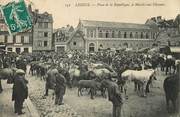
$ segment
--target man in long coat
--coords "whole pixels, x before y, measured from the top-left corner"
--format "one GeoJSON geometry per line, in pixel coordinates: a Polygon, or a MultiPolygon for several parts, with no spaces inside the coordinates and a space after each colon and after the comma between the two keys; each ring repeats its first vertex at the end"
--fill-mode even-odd
{"type": "Polygon", "coordinates": [[[15,79],[14,80],[13,90],[12,97],[12,101],[15,101],[14,104],[15,113],[18,113],[18,115],[23,114],[25,113],[23,111],[22,113],[23,103],[28,96],[28,89],[27,84],[28,82],[25,78],[25,72],[22,70],[20,69],[16,71],[15,79]]]}
{"type": "Polygon", "coordinates": [[[58,71],[56,68],[55,69],[53,65],[47,72],[46,80],[45,87],[45,95],[43,96],[48,96],[48,91],[49,89],[53,89],[54,91],[55,83],[55,74],[59,72],[58,71]]]}
{"type": "Polygon", "coordinates": [[[66,81],[64,77],[64,76],[59,73],[58,72],[55,76],[56,80],[55,89],[55,97],[56,95],[55,100],[55,104],[58,105],[63,105],[62,100],[63,102],[63,97],[65,93],[66,89],[66,84],[65,86],[66,81]]]}
{"type": "Polygon", "coordinates": [[[122,97],[121,96],[120,91],[117,84],[111,80],[111,77],[109,73],[109,77],[105,79],[107,80],[101,84],[105,86],[106,86],[108,90],[108,97],[109,101],[111,101],[113,105],[113,113],[112,111],[113,117],[121,117],[121,110],[123,103],[122,97]]]}

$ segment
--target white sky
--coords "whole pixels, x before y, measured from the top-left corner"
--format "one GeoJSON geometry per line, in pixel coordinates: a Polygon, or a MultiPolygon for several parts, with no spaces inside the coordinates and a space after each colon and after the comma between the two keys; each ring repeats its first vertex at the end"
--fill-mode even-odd
{"type": "MultiPolygon", "coordinates": [[[[64,26],[68,24],[75,26],[78,24],[79,19],[90,20],[111,21],[123,22],[136,23],[145,23],[146,20],[151,17],[157,16],[161,16],[164,18],[168,19],[175,18],[179,13],[180,15],[180,0],[30,0],[24,0],[28,3],[30,1],[34,2],[32,8],[35,9],[39,9],[40,12],[44,12],[46,11],[52,14],[53,14],[54,22],[54,28],[58,28],[64,26]],[[77,3],[88,3],[92,4],[101,3],[109,3],[107,4],[114,3],[128,3],[132,4],[133,3],[162,3],[165,5],[163,6],[133,6],[126,7],[122,6],[116,7],[105,6],[101,7],[94,6],[86,7],[75,7],[76,2],[77,3]],[[65,4],[71,4],[71,7],[66,7],[65,4]]],[[[0,4],[5,4],[13,0],[0,0],[0,4]]]]}

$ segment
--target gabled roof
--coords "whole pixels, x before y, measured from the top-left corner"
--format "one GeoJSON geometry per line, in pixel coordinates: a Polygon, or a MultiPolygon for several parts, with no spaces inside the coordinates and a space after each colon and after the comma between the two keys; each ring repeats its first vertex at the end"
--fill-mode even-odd
{"type": "Polygon", "coordinates": [[[83,26],[88,27],[100,27],[115,28],[122,28],[137,29],[151,29],[148,25],[142,24],[128,23],[114,22],[104,21],[100,21],[86,20],[80,20],[80,22],[83,26]]]}
{"type": "Polygon", "coordinates": [[[83,34],[80,30],[79,28],[76,28],[73,32],[69,38],[70,39],[66,42],[69,43],[78,32],[84,41],[85,40],[83,36],[83,34]]]}

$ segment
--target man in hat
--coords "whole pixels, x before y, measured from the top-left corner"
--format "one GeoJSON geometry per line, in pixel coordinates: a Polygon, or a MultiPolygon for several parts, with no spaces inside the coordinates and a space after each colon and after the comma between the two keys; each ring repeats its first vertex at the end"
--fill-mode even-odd
{"type": "Polygon", "coordinates": [[[28,82],[25,78],[25,72],[23,70],[19,69],[18,69],[15,74],[13,89],[12,97],[12,101],[15,101],[14,104],[15,113],[18,113],[18,115],[24,114],[24,112],[22,112],[23,104],[24,100],[27,99],[28,95],[28,89],[27,84],[28,82]]]}
{"type": "Polygon", "coordinates": [[[49,89],[53,89],[54,91],[55,83],[55,74],[59,72],[58,71],[55,67],[55,65],[52,65],[48,71],[47,70],[47,74],[45,78],[46,79],[45,88],[45,92],[44,96],[48,96],[49,89]]]}
{"type": "Polygon", "coordinates": [[[64,76],[59,73],[56,73],[55,76],[56,81],[55,86],[55,97],[56,95],[55,100],[55,104],[58,105],[63,105],[62,100],[63,102],[63,97],[65,93],[66,89],[66,84],[65,86],[66,81],[64,77],[64,76]]]}
{"type": "Polygon", "coordinates": [[[113,116],[111,117],[121,117],[121,109],[123,104],[123,100],[121,95],[120,92],[120,91],[116,82],[112,81],[111,75],[109,74],[104,78],[106,79],[102,81],[102,86],[106,87],[108,90],[108,97],[109,101],[111,101],[113,105],[113,110],[112,114],[113,116]]]}

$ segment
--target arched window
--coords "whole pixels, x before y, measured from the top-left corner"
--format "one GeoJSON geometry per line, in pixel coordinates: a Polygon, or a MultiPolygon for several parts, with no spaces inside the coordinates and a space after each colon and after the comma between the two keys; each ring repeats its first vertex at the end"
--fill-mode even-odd
{"type": "Polygon", "coordinates": [[[131,31],[130,34],[130,38],[133,38],[133,35],[131,31]]]}
{"type": "Polygon", "coordinates": [[[125,31],[124,33],[124,38],[128,37],[127,36],[127,33],[125,31]]]}
{"type": "Polygon", "coordinates": [[[105,35],[107,39],[109,37],[109,33],[110,32],[106,31],[106,35],[105,35]]]}
{"type": "Polygon", "coordinates": [[[99,33],[99,38],[102,38],[102,30],[100,30],[99,33]]]}
{"type": "Polygon", "coordinates": [[[115,38],[115,34],[113,30],[112,33],[112,38],[115,38]]]}
{"type": "Polygon", "coordinates": [[[138,32],[135,33],[135,38],[138,38],[138,32]]]}
{"type": "Polygon", "coordinates": [[[87,37],[90,37],[90,30],[87,30],[87,37]]]}
{"type": "Polygon", "coordinates": [[[121,32],[119,30],[118,34],[118,38],[121,38],[121,32]]]}
{"type": "Polygon", "coordinates": [[[141,40],[143,37],[143,32],[141,32],[141,40]]]}
{"type": "Polygon", "coordinates": [[[153,39],[155,39],[156,35],[156,33],[153,33],[153,39]]]}
{"type": "Polygon", "coordinates": [[[91,37],[93,37],[94,33],[93,35],[93,30],[91,30],[91,37]]]}

